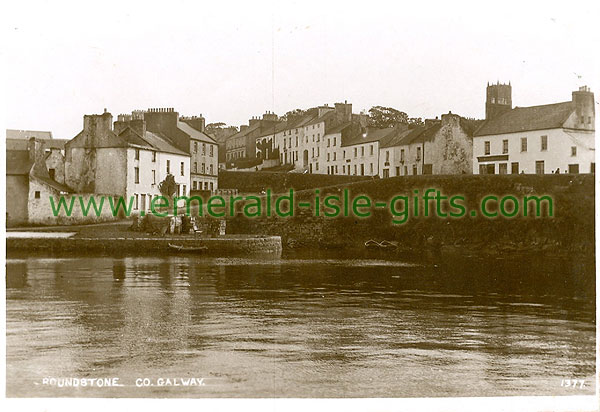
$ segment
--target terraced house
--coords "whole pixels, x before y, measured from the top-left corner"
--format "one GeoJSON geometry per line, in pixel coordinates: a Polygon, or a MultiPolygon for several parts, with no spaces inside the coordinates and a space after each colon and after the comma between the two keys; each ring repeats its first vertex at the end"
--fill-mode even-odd
{"type": "Polygon", "coordinates": [[[475,133],[473,144],[473,174],[524,174],[571,173],[595,173],[595,105],[594,94],[584,86],[573,92],[570,101],[544,105],[512,108],[511,85],[496,84],[487,86],[486,121],[475,133]]]}
{"type": "Polygon", "coordinates": [[[177,147],[160,133],[147,130],[146,123],[142,118],[124,115],[119,116],[113,127],[111,114],[106,112],[100,115],[84,115],[84,129],[65,145],[65,184],[75,192],[119,196],[123,196],[127,199],[133,198],[133,211],[150,210],[151,201],[156,196],[160,195],[159,184],[169,173],[173,175],[177,184],[177,195],[189,195],[190,170],[188,154],[177,147]]]}
{"type": "Polygon", "coordinates": [[[381,178],[388,177],[428,174],[471,174],[472,165],[472,128],[469,120],[450,112],[441,116],[441,120],[427,120],[424,125],[413,128],[403,127],[395,128],[397,132],[389,134],[383,138],[380,145],[379,168],[381,178]]]}
{"type": "Polygon", "coordinates": [[[178,113],[172,108],[154,108],[143,112],[143,117],[147,125],[148,130],[163,137],[174,146],[189,156],[190,172],[187,188],[192,190],[214,191],[218,189],[218,144],[213,138],[201,130],[203,126],[203,121],[198,126],[185,117],[180,118],[178,113]],[[191,125],[198,127],[197,129],[191,125]]]}

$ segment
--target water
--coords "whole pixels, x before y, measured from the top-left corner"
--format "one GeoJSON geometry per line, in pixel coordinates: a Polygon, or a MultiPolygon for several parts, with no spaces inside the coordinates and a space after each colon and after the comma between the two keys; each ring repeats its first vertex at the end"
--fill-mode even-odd
{"type": "Polygon", "coordinates": [[[517,261],[504,260],[450,259],[436,265],[389,260],[373,254],[349,259],[333,256],[289,256],[283,259],[213,259],[194,256],[135,257],[87,256],[31,256],[12,253],[7,259],[7,396],[180,397],[390,397],[538,395],[564,394],[587,395],[595,392],[595,307],[593,262],[524,258],[517,261]],[[119,387],[61,387],[44,384],[44,378],[118,378],[119,387]],[[157,386],[161,377],[173,383],[194,377],[202,386],[157,386]],[[560,386],[564,379],[579,379],[584,381],[584,388],[560,386]],[[138,387],[144,377],[151,386],[138,387]]]}

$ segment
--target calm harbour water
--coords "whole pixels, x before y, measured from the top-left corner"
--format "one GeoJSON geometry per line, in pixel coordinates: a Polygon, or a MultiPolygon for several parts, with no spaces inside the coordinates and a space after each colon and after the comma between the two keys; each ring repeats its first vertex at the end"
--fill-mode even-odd
{"type": "Polygon", "coordinates": [[[7,259],[7,397],[35,396],[146,397],[391,397],[539,395],[563,394],[588,395],[595,392],[595,278],[592,258],[589,262],[532,258],[491,261],[472,259],[446,260],[436,266],[425,263],[411,263],[369,255],[354,259],[332,256],[288,256],[281,259],[244,259],[189,256],[139,257],[28,255],[11,253],[7,259]],[[56,387],[42,384],[44,377],[100,378],[118,377],[121,387],[56,387]],[[185,379],[202,377],[204,386],[157,386],[158,378],[185,379]],[[561,387],[561,379],[585,379],[584,389],[561,387]],[[148,378],[155,386],[136,387],[136,379],[148,378]]]}

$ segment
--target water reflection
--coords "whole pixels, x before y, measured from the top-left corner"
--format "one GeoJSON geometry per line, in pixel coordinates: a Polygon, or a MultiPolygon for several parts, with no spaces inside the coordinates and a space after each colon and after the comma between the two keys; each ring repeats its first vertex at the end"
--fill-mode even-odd
{"type": "Polygon", "coordinates": [[[593,394],[595,366],[594,262],[540,259],[533,257],[516,261],[451,258],[436,264],[388,260],[368,255],[349,260],[330,255],[308,257],[298,254],[275,260],[223,259],[173,256],[157,257],[99,256],[80,258],[10,255],[7,264],[7,392],[8,396],[214,396],[245,397],[284,396],[474,396],[574,394],[559,386],[562,378],[587,379],[587,386],[575,394],[593,394]],[[36,384],[45,376],[103,377],[116,375],[127,385],[121,388],[54,388],[36,384]],[[201,388],[134,387],[136,377],[204,377],[208,386],[201,388]]]}

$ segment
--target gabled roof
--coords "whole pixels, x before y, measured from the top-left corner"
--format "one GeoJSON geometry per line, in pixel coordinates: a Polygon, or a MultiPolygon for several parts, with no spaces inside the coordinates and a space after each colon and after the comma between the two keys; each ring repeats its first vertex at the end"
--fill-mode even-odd
{"type": "Polygon", "coordinates": [[[416,142],[432,141],[441,127],[441,122],[437,122],[429,127],[419,126],[405,130],[400,129],[398,133],[389,135],[381,144],[381,148],[404,146],[412,144],[416,142]]]}
{"type": "Polygon", "coordinates": [[[335,110],[333,109],[320,116],[317,116],[305,123],[303,126],[307,126],[323,122],[334,116],[335,112],[335,110]]]}
{"type": "Polygon", "coordinates": [[[128,127],[121,131],[117,136],[126,142],[131,145],[148,148],[149,149],[154,148],[149,143],[130,127],[128,127]]]}
{"type": "Polygon", "coordinates": [[[177,127],[184,132],[190,136],[190,138],[208,143],[216,144],[216,142],[211,136],[192,127],[186,123],[178,120],[177,123],[177,127]]]}
{"type": "Polygon", "coordinates": [[[575,107],[572,101],[545,105],[526,107],[518,107],[503,113],[492,119],[486,120],[478,130],[474,134],[474,136],[494,135],[521,132],[535,130],[539,130],[561,128],[573,111],[575,107]]]}
{"type": "Polygon", "coordinates": [[[6,150],[6,175],[28,175],[30,171],[33,164],[29,157],[29,152],[26,150],[6,150]]]}
{"type": "Polygon", "coordinates": [[[342,147],[379,141],[383,140],[387,136],[397,130],[393,128],[380,129],[374,128],[370,128],[365,131],[357,133],[346,138],[347,139],[342,138],[342,147]]]}
{"type": "Polygon", "coordinates": [[[260,126],[259,121],[251,126],[249,126],[243,130],[241,130],[233,135],[227,138],[227,140],[239,137],[242,137],[259,128],[260,128],[260,126]]]}
{"type": "Polygon", "coordinates": [[[67,186],[53,180],[48,177],[43,176],[33,173],[29,175],[41,181],[51,187],[61,192],[65,192],[69,193],[74,191],[73,190],[67,186]]]}
{"type": "Polygon", "coordinates": [[[6,139],[24,139],[26,140],[32,137],[43,139],[52,139],[52,132],[48,131],[38,131],[26,130],[6,129],[6,139]]]}
{"type": "MultiPolygon", "coordinates": [[[[6,138],[6,150],[27,150],[28,146],[28,139],[24,139],[6,138]]],[[[45,149],[51,149],[56,148],[62,150],[64,150],[65,143],[69,141],[66,139],[40,139],[44,144],[45,149]]]]}
{"type": "Polygon", "coordinates": [[[163,152],[181,155],[184,156],[190,156],[187,153],[177,148],[169,142],[169,140],[163,135],[159,133],[146,131],[146,135],[144,136],[144,140],[148,142],[152,147],[158,151],[163,152]]]}
{"type": "Polygon", "coordinates": [[[347,122],[340,125],[338,125],[329,129],[326,128],[326,135],[329,134],[339,133],[341,132],[352,124],[352,122],[347,122]]]}

